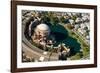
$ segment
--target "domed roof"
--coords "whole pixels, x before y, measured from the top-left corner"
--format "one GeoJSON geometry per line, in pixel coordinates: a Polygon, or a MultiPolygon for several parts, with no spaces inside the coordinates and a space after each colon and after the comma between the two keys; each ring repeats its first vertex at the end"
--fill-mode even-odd
{"type": "Polygon", "coordinates": [[[50,31],[50,29],[48,25],[44,24],[39,24],[36,28],[40,30],[46,31],[50,31]]]}

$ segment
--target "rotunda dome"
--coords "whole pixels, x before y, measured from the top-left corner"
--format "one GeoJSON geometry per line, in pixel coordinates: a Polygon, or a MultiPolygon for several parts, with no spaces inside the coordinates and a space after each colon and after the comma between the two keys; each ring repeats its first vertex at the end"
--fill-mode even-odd
{"type": "Polygon", "coordinates": [[[48,25],[44,24],[40,24],[35,28],[40,30],[43,31],[50,31],[50,29],[48,25]]]}

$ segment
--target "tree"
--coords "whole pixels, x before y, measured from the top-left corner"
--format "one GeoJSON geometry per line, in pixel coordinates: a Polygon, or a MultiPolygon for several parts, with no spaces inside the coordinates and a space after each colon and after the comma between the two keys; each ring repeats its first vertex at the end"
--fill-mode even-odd
{"type": "Polygon", "coordinates": [[[45,23],[50,22],[50,18],[47,16],[43,16],[42,19],[43,22],[45,23]]]}
{"type": "Polygon", "coordinates": [[[58,24],[59,22],[59,21],[58,17],[53,17],[53,24],[58,24]]]}
{"type": "Polygon", "coordinates": [[[74,16],[71,18],[75,21],[77,17],[75,16],[74,16]]]}
{"type": "Polygon", "coordinates": [[[62,16],[60,19],[61,22],[64,23],[65,23],[65,18],[62,16]]]}
{"type": "Polygon", "coordinates": [[[83,55],[86,56],[89,54],[90,49],[88,47],[84,47],[83,50],[83,55]]]}
{"type": "Polygon", "coordinates": [[[67,26],[69,29],[73,29],[75,27],[73,25],[69,24],[67,24],[67,26]]]}

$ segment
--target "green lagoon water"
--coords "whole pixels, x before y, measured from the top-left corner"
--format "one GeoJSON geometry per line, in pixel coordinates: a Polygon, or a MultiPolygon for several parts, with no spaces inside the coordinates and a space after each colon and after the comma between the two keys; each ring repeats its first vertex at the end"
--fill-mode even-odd
{"type": "Polygon", "coordinates": [[[51,28],[51,34],[55,35],[56,42],[55,46],[56,46],[61,43],[65,43],[66,47],[69,47],[71,51],[71,55],[73,55],[80,51],[81,47],[81,45],[78,41],[77,43],[77,39],[73,38],[70,36],[69,35],[68,30],[67,32],[67,28],[66,30],[62,25],[53,25],[49,27],[51,28]]]}

